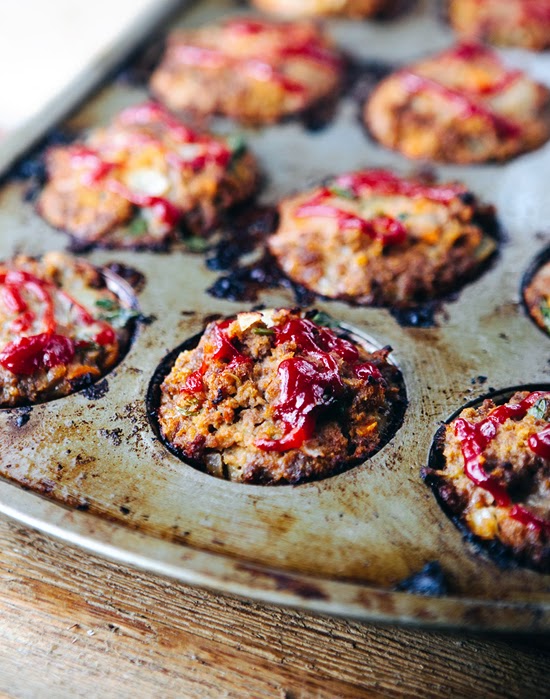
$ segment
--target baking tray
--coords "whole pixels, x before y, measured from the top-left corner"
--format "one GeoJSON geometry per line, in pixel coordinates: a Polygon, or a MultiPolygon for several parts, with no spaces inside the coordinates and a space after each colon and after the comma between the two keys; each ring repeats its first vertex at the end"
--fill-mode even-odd
{"type": "MultiPolygon", "coordinates": [[[[435,327],[403,327],[384,309],[352,307],[340,302],[317,301],[316,305],[378,345],[390,344],[406,384],[409,403],[401,429],[382,450],[359,467],[322,481],[293,486],[265,487],[225,482],[199,472],[172,455],[157,438],[148,420],[145,397],[155,369],[170,350],[202,330],[210,314],[231,315],[254,304],[216,299],[205,292],[218,276],[206,268],[203,257],[177,250],[165,254],[95,250],[86,257],[98,266],[116,260],[143,272],[147,282],[137,298],[142,312],[153,320],[141,326],[126,358],[98,387],[31,409],[1,410],[0,510],[16,519],[107,557],[195,584],[260,600],[362,619],[470,628],[545,631],[550,628],[550,577],[524,569],[504,569],[470,549],[419,476],[438,425],[464,403],[494,389],[550,381],[550,340],[526,317],[520,302],[520,279],[537,253],[550,241],[550,197],[546,196],[550,172],[549,145],[504,165],[436,168],[440,178],[460,178],[483,199],[496,204],[505,237],[498,260],[484,275],[437,311],[435,327]],[[434,596],[395,591],[397,584],[436,560],[441,567],[449,588],[434,596]]],[[[260,200],[267,203],[333,173],[366,166],[393,167],[406,174],[415,166],[371,142],[358,122],[356,101],[344,98],[332,122],[322,130],[308,133],[298,121],[244,132],[268,177],[260,200]]],[[[330,21],[329,29],[346,50],[364,60],[403,61],[447,47],[454,38],[439,19],[436,3],[419,3],[411,12],[388,24],[330,21]]],[[[26,184],[11,181],[0,190],[0,254],[4,259],[18,250],[32,255],[66,247],[69,238],[49,228],[23,199],[26,184]]],[[[145,98],[145,88],[114,80],[85,104],[66,126],[78,130],[105,122],[121,108],[145,98]]],[[[177,23],[196,25],[242,9],[238,2],[210,0],[183,11],[177,23]]],[[[550,56],[508,51],[510,62],[531,69],[550,84],[550,56]]],[[[266,306],[296,305],[289,289],[263,291],[258,300],[266,306]]],[[[221,119],[212,124],[221,131],[234,128],[221,119]]]]}

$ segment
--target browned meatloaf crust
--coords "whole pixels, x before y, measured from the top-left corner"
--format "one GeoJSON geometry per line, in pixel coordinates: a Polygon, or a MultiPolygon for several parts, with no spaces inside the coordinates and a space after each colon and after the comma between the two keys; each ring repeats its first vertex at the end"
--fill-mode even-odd
{"type": "Polygon", "coordinates": [[[40,260],[21,255],[0,265],[0,408],[44,402],[67,395],[98,379],[115,365],[125,350],[129,339],[128,323],[133,314],[131,309],[123,307],[117,296],[106,288],[104,279],[97,269],[85,262],[62,253],[48,252],[40,260]]]}
{"type": "Polygon", "coordinates": [[[358,19],[375,16],[395,3],[395,0],[252,0],[252,4],[263,11],[288,17],[313,17],[334,16],[354,18],[358,19]]]}
{"type": "Polygon", "coordinates": [[[550,334],[550,261],[544,264],[535,273],[524,289],[524,299],[528,312],[540,328],[550,334]]]}
{"type": "Polygon", "coordinates": [[[495,553],[506,551],[513,561],[550,573],[550,392],[516,392],[508,402],[498,408],[492,400],[485,400],[479,408],[466,408],[458,417],[445,427],[440,439],[441,463],[425,471],[424,475],[432,486],[446,509],[469,533],[495,553]]]}
{"type": "Polygon", "coordinates": [[[542,50],[550,47],[550,2],[546,0],[449,0],[448,11],[450,21],[456,32],[466,39],[482,40],[499,45],[523,47],[534,50],[542,50]]]}
{"type": "Polygon", "coordinates": [[[404,404],[404,396],[399,371],[387,361],[388,348],[371,352],[355,342],[297,312],[284,310],[239,313],[236,318],[208,325],[196,349],[181,352],[162,385],[158,417],[162,435],[177,453],[213,475],[247,483],[281,484],[328,477],[365,459],[381,447],[400,423],[404,404]]]}
{"type": "Polygon", "coordinates": [[[93,130],[83,141],[50,149],[47,155],[48,182],[38,201],[38,211],[51,225],[64,230],[80,241],[111,247],[154,248],[166,242],[181,225],[198,234],[206,233],[217,223],[221,212],[251,196],[258,184],[258,173],[255,161],[240,140],[216,137],[191,130],[158,104],[146,103],[124,109],[108,127],[93,130]]]}
{"type": "Polygon", "coordinates": [[[475,221],[480,209],[475,198],[461,184],[424,185],[412,179],[402,179],[388,171],[366,170],[336,177],[324,186],[283,200],[279,206],[280,220],[278,229],[268,241],[269,248],[284,272],[293,280],[323,296],[352,300],[356,303],[408,307],[439,297],[460,286],[477,272],[495,250],[496,244],[475,221]]]}
{"type": "Polygon", "coordinates": [[[223,114],[248,123],[270,123],[305,111],[338,92],[342,80],[343,66],[340,56],[329,40],[315,24],[306,21],[279,23],[263,20],[242,18],[227,20],[220,24],[207,26],[194,30],[178,31],[170,35],[163,60],[151,78],[151,89],[158,98],[172,109],[202,114],[223,114]]]}
{"type": "Polygon", "coordinates": [[[506,160],[542,145],[550,137],[550,91],[546,87],[531,80],[523,72],[506,67],[494,51],[474,44],[462,44],[436,56],[428,58],[391,74],[377,86],[364,108],[364,120],[372,135],[383,145],[411,158],[453,163],[478,163],[495,160],[506,160]]]}

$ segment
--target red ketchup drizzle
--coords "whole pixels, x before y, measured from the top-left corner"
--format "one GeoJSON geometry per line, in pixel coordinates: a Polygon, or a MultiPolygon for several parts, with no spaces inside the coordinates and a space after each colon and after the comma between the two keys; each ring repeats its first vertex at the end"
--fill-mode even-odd
{"type": "Polygon", "coordinates": [[[531,19],[544,23],[550,22],[550,6],[546,0],[533,0],[530,2],[527,0],[524,3],[523,9],[524,21],[527,21],[531,19]]]}
{"type": "MultiPolygon", "coordinates": [[[[186,65],[214,68],[230,65],[236,70],[246,72],[254,79],[278,84],[285,91],[291,93],[304,93],[306,88],[303,84],[289,77],[270,62],[259,57],[242,58],[231,56],[221,49],[197,46],[190,44],[178,44],[173,50],[177,59],[186,65]]],[[[296,43],[292,43],[292,36],[287,34],[287,24],[272,25],[255,20],[238,18],[225,22],[224,29],[237,34],[254,35],[278,31],[283,36],[283,42],[273,50],[273,58],[280,61],[289,58],[304,58],[331,69],[341,69],[342,61],[338,54],[325,47],[313,36],[305,38],[300,36],[296,43]]]]}
{"type": "Polygon", "coordinates": [[[388,216],[377,216],[370,219],[363,218],[356,214],[322,202],[335,196],[329,189],[324,189],[308,202],[301,205],[294,213],[297,218],[319,217],[335,219],[341,229],[357,229],[383,245],[394,245],[403,243],[407,237],[407,230],[401,221],[388,216]]]}
{"type": "Polygon", "coordinates": [[[479,116],[488,121],[494,126],[498,136],[505,138],[516,138],[521,135],[521,127],[513,121],[496,113],[488,107],[475,100],[476,93],[469,92],[464,89],[460,90],[448,87],[430,78],[422,76],[410,71],[401,71],[401,83],[408,93],[413,95],[426,91],[435,92],[460,108],[462,115],[466,118],[474,116],[479,116]]]}
{"type": "Polygon", "coordinates": [[[388,171],[375,169],[355,172],[341,175],[334,180],[334,184],[338,187],[352,191],[355,196],[359,196],[363,190],[367,189],[381,195],[401,195],[414,198],[424,198],[436,202],[446,204],[467,191],[464,185],[457,183],[441,185],[426,185],[400,178],[388,171]]]}
{"type": "MultiPolygon", "coordinates": [[[[479,59],[484,59],[489,62],[495,67],[503,69],[495,53],[489,48],[478,43],[464,43],[456,46],[443,54],[445,56],[452,59],[454,58],[468,62],[469,61],[479,59]]],[[[522,72],[518,70],[513,70],[509,71],[504,71],[500,78],[478,88],[472,87],[468,87],[467,93],[474,95],[488,95],[498,93],[508,88],[522,76],[522,72]]]]}
{"type": "MultiPolygon", "coordinates": [[[[159,124],[168,131],[173,138],[185,144],[198,144],[205,150],[188,161],[174,153],[168,153],[166,158],[169,163],[181,169],[201,170],[211,163],[224,167],[230,162],[231,154],[229,147],[215,140],[200,136],[177,120],[159,105],[149,102],[125,109],[118,117],[118,123],[127,126],[145,126],[153,124],[159,124]]],[[[97,186],[101,183],[110,191],[117,194],[136,206],[142,208],[151,208],[162,223],[171,228],[177,226],[182,214],[181,210],[167,198],[134,192],[118,180],[108,177],[118,164],[104,160],[96,150],[85,146],[78,145],[71,148],[71,163],[77,168],[84,168],[83,183],[91,187],[97,186]]],[[[152,136],[130,132],[128,146],[142,146],[144,141],[163,147],[162,142],[152,136]]]]}
{"type": "MultiPolygon", "coordinates": [[[[384,195],[400,195],[416,198],[425,198],[440,203],[447,204],[467,190],[461,184],[437,185],[426,185],[401,179],[386,170],[368,170],[342,175],[334,180],[334,186],[350,191],[356,198],[362,191],[367,190],[384,195]]],[[[397,245],[406,241],[408,231],[402,222],[392,217],[382,215],[367,219],[326,202],[337,195],[329,186],[322,189],[308,201],[299,206],[295,213],[298,218],[304,218],[312,216],[334,218],[343,229],[358,229],[363,233],[385,245],[397,245]]]]}
{"type": "Polygon", "coordinates": [[[76,343],[70,338],[54,333],[42,333],[34,336],[20,338],[7,344],[0,353],[0,365],[14,374],[25,375],[31,375],[44,368],[51,368],[62,364],[66,364],[74,357],[76,343]]]}
{"type": "MultiPolygon", "coordinates": [[[[36,318],[35,313],[29,309],[22,295],[23,290],[36,296],[44,305],[42,320],[44,332],[34,335],[20,338],[8,343],[0,353],[0,365],[15,374],[30,375],[41,369],[47,369],[70,362],[74,355],[78,343],[70,338],[55,332],[57,326],[52,292],[57,288],[51,283],[23,270],[11,270],[0,276],[1,298],[10,312],[20,314],[11,322],[11,329],[15,332],[25,332],[31,327],[36,318]]],[[[115,341],[116,333],[108,323],[96,319],[82,306],[62,290],[58,290],[59,294],[66,297],[85,325],[100,324],[101,330],[93,340],[100,345],[109,344],[115,341]]]]}
{"type": "MultiPolygon", "coordinates": [[[[313,436],[319,411],[333,404],[342,393],[344,386],[340,376],[338,362],[329,352],[334,352],[346,361],[357,362],[359,355],[357,348],[350,342],[337,336],[329,329],[320,327],[306,319],[292,319],[276,329],[276,346],[289,342],[295,344],[297,348],[309,354],[309,358],[293,357],[282,361],[277,369],[281,385],[280,400],[274,410],[274,417],[282,421],[284,426],[284,436],[279,439],[258,439],[255,446],[265,451],[283,452],[300,446],[313,436]]],[[[382,378],[378,369],[373,364],[359,364],[354,368],[356,376],[360,378],[382,378]]]]}
{"type": "MultiPolygon", "coordinates": [[[[499,483],[489,474],[483,468],[482,454],[496,436],[499,427],[511,418],[522,419],[533,405],[541,398],[550,397],[550,394],[541,391],[532,393],[519,403],[499,406],[492,410],[483,421],[473,424],[463,418],[459,418],[455,421],[454,428],[455,434],[460,441],[464,462],[464,470],[466,475],[477,485],[491,494],[499,506],[508,506],[512,505],[511,499],[504,486],[499,483]]],[[[538,529],[550,529],[550,522],[542,519],[531,513],[520,505],[515,505],[511,508],[510,516],[528,526],[538,529]]],[[[531,436],[529,440],[529,445],[532,450],[543,458],[550,458],[550,427],[538,433],[531,436]]]]}
{"type": "Polygon", "coordinates": [[[241,364],[249,363],[251,359],[239,352],[228,337],[225,331],[233,320],[229,319],[215,324],[213,331],[213,352],[208,354],[204,359],[199,369],[191,373],[188,377],[181,391],[185,393],[198,393],[204,391],[203,377],[207,370],[211,359],[213,359],[227,362],[227,368],[233,368],[241,364]]]}

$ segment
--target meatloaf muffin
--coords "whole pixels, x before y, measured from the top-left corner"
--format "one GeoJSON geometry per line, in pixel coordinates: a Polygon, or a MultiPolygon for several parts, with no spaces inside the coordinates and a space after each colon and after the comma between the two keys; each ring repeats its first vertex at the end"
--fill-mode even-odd
{"type": "Polygon", "coordinates": [[[382,145],[400,152],[410,158],[453,163],[479,163],[494,160],[505,160],[539,147],[550,137],[550,90],[528,78],[523,72],[507,68],[494,51],[476,44],[462,44],[436,56],[426,59],[393,73],[378,84],[364,108],[364,120],[370,132],[382,145]]]}
{"type": "Polygon", "coordinates": [[[463,37],[470,40],[482,40],[499,45],[522,47],[535,50],[542,50],[550,47],[550,2],[546,0],[449,0],[448,11],[450,21],[454,29],[463,37]]]}
{"type": "Polygon", "coordinates": [[[110,247],[158,247],[171,238],[178,227],[186,227],[196,234],[206,233],[215,225],[221,212],[252,195],[257,186],[258,174],[254,159],[239,139],[222,138],[194,132],[156,103],[145,103],[124,109],[108,127],[93,130],[84,141],[52,148],[47,152],[47,167],[49,180],[38,201],[38,211],[52,225],[66,231],[79,241],[110,247]]]}
{"type": "Polygon", "coordinates": [[[324,17],[329,16],[346,17],[358,19],[374,16],[384,11],[390,6],[395,4],[395,0],[252,0],[253,5],[263,11],[288,17],[324,17]]]}
{"type": "Polygon", "coordinates": [[[366,170],[337,177],[321,187],[286,199],[280,203],[280,225],[268,242],[269,248],[288,277],[320,295],[350,300],[356,303],[406,308],[439,297],[461,285],[478,271],[496,249],[496,244],[475,221],[481,210],[474,196],[459,183],[426,185],[411,179],[402,179],[384,170],[366,170]]]}
{"type": "Polygon", "coordinates": [[[525,305],[530,315],[540,328],[550,334],[550,261],[548,261],[540,267],[531,278],[526,285],[523,292],[525,305]]]}
{"type": "Polygon", "coordinates": [[[127,346],[129,338],[129,322],[135,313],[123,306],[115,294],[106,288],[104,278],[97,269],[85,262],[59,252],[48,252],[40,260],[21,255],[7,262],[0,263],[0,407],[4,408],[43,402],[65,396],[95,381],[107,372],[117,363],[127,346]]]}
{"type": "Polygon", "coordinates": [[[307,314],[283,309],[238,314],[235,318],[209,324],[195,349],[181,352],[161,387],[161,397],[158,415],[161,433],[171,448],[193,464],[216,476],[247,483],[270,484],[296,483],[330,476],[364,460],[380,448],[400,424],[404,403],[404,396],[399,371],[387,361],[390,348],[370,352],[337,329],[322,326],[328,319],[324,314],[307,314]]]}
{"type": "Polygon", "coordinates": [[[445,508],[475,540],[483,542],[496,554],[506,552],[517,562],[550,573],[550,393],[542,391],[529,392],[523,391],[514,394],[508,402],[497,406],[492,400],[485,400],[479,408],[468,408],[460,412],[460,416],[445,426],[438,445],[442,457],[441,463],[424,471],[424,476],[434,489],[445,508]]]}
{"type": "Polygon", "coordinates": [[[201,114],[223,114],[245,122],[258,124],[276,122],[287,116],[304,112],[338,92],[342,80],[343,66],[341,58],[328,39],[315,24],[306,21],[279,23],[255,19],[239,18],[193,30],[178,31],[169,36],[164,57],[151,79],[151,89],[160,100],[174,110],[185,110],[201,114]]]}

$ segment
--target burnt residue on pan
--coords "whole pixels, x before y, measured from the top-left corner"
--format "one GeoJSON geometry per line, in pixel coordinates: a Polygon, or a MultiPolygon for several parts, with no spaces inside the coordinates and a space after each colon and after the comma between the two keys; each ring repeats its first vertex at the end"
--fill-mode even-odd
{"type": "Polygon", "coordinates": [[[441,565],[438,561],[433,561],[428,563],[419,571],[399,582],[394,588],[397,591],[406,592],[426,596],[445,596],[449,594],[450,588],[446,575],[441,565]]]}
{"type": "Polygon", "coordinates": [[[64,128],[56,128],[49,132],[47,136],[43,139],[21,158],[15,164],[0,180],[0,187],[11,181],[25,181],[25,187],[24,200],[28,202],[34,202],[44,185],[47,178],[46,163],[45,159],[47,150],[51,147],[69,144],[76,138],[76,134],[64,128]]]}

